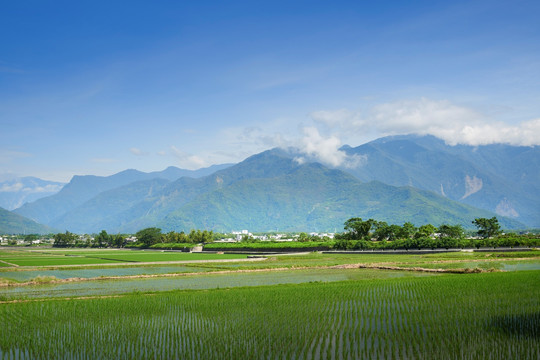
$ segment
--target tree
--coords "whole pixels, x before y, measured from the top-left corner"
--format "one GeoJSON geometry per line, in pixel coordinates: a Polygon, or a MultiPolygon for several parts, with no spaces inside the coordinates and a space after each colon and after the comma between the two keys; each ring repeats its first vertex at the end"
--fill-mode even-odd
{"type": "Polygon", "coordinates": [[[24,241],[27,245],[31,245],[33,241],[38,239],[40,237],[36,234],[29,234],[24,237],[24,241]]]}
{"type": "Polygon", "coordinates": [[[477,218],[472,222],[478,229],[478,235],[485,239],[501,234],[501,229],[496,216],[489,219],[485,218],[477,218]]]}
{"type": "Polygon", "coordinates": [[[371,228],[375,222],[375,220],[371,219],[364,221],[360,218],[355,217],[347,220],[344,224],[344,229],[347,231],[349,239],[354,240],[361,240],[359,239],[369,238],[371,228]]]}
{"type": "Polygon", "coordinates": [[[125,243],[125,238],[124,236],[120,234],[117,234],[113,236],[111,234],[112,241],[112,245],[119,248],[124,247],[125,243]]]}
{"type": "Polygon", "coordinates": [[[398,236],[399,238],[408,239],[412,237],[416,231],[416,227],[412,223],[408,222],[405,222],[401,227],[398,233],[398,236]]]}
{"type": "Polygon", "coordinates": [[[241,242],[246,243],[254,243],[260,241],[249,234],[243,234],[241,238],[241,242]]]}
{"type": "Polygon", "coordinates": [[[429,238],[433,236],[436,231],[437,233],[437,228],[431,224],[427,224],[419,227],[419,228],[415,235],[415,238],[422,238],[429,237],[429,238]]]}
{"type": "Polygon", "coordinates": [[[464,231],[462,226],[460,225],[450,225],[444,224],[439,227],[439,237],[442,239],[446,238],[450,238],[461,239],[464,235],[464,231]]]}
{"type": "Polygon", "coordinates": [[[65,247],[72,246],[77,238],[77,235],[69,232],[69,231],[64,232],[66,233],[61,233],[55,234],[53,238],[54,240],[53,246],[56,247],[65,247]]]}
{"type": "Polygon", "coordinates": [[[374,230],[373,234],[378,241],[388,240],[389,236],[389,226],[387,222],[381,221],[375,221],[373,225],[374,230]]]}
{"type": "Polygon", "coordinates": [[[310,238],[308,234],[304,232],[301,232],[298,237],[298,241],[301,242],[306,242],[310,241],[310,238]]]}
{"type": "Polygon", "coordinates": [[[138,231],[135,236],[137,237],[138,241],[142,243],[147,247],[148,247],[160,241],[161,235],[161,228],[152,227],[148,228],[138,231]]]}
{"type": "Polygon", "coordinates": [[[212,241],[213,239],[213,232],[211,231],[203,230],[205,231],[198,230],[194,230],[192,229],[189,234],[189,236],[188,234],[189,242],[194,243],[207,243],[212,241]]]}
{"type": "Polygon", "coordinates": [[[95,244],[99,247],[107,246],[108,248],[112,242],[111,236],[104,230],[102,230],[94,239],[95,244]]]}

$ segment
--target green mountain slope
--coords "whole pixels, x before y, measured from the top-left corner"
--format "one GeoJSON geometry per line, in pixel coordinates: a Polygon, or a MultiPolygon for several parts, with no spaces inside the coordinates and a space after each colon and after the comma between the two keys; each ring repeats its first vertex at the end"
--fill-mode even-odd
{"type": "Polygon", "coordinates": [[[346,147],[342,149],[348,154],[363,158],[361,165],[353,169],[342,169],[365,181],[377,180],[390,185],[401,186],[409,185],[421,189],[433,191],[450,199],[494,212],[499,215],[512,217],[532,227],[540,226],[540,147],[519,147],[506,145],[470,146],[448,146],[441,140],[431,136],[398,136],[379,139],[355,148],[346,147]]]}
{"type": "Polygon", "coordinates": [[[154,179],[152,180],[134,182],[124,186],[103,192],[52,222],[52,226],[58,229],[81,233],[89,233],[96,232],[111,219],[117,219],[124,212],[138,203],[143,199],[153,196],[164,188],[170,181],[163,179],[154,179]]]}
{"type": "MultiPolygon", "coordinates": [[[[338,170],[330,170],[319,164],[309,164],[300,166],[285,174],[271,178],[242,179],[230,185],[199,196],[165,217],[158,225],[166,230],[181,230],[188,231],[193,228],[202,228],[224,231],[247,229],[251,231],[341,231],[345,220],[354,216],[369,218],[400,224],[409,221],[419,225],[427,223],[438,225],[443,223],[460,224],[470,228],[472,220],[476,217],[493,216],[493,213],[453,201],[433,193],[406,187],[394,187],[377,182],[363,183],[352,176],[338,170]]],[[[505,228],[523,227],[523,225],[513,220],[504,218],[501,222],[505,228]]]]}
{"type": "Polygon", "coordinates": [[[46,234],[54,231],[50,227],[39,224],[29,219],[15,213],[9,211],[3,208],[0,208],[0,234],[46,234]]]}

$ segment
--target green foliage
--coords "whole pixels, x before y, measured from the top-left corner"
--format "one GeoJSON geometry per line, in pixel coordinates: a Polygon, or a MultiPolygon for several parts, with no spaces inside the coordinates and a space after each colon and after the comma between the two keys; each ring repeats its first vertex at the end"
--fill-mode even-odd
{"type": "Polygon", "coordinates": [[[463,238],[464,234],[464,230],[462,226],[460,225],[452,225],[444,224],[440,226],[438,230],[440,235],[438,236],[442,239],[449,238],[455,238],[459,239],[463,238]]]}
{"type": "Polygon", "coordinates": [[[259,242],[259,240],[248,234],[246,234],[242,235],[240,242],[244,244],[249,243],[254,243],[259,242]]]}
{"type": "Polygon", "coordinates": [[[202,230],[204,231],[202,231],[198,229],[196,230],[191,230],[189,236],[190,242],[195,243],[202,243],[202,244],[210,242],[214,239],[212,231],[202,230]]]}
{"type": "Polygon", "coordinates": [[[280,242],[260,241],[262,242],[246,243],[241,242],[237,243],[212,243],[204,245],[204,250],[221,251],[221,250],[256,251],[263,251],[267,250],[276,251],[285,251],[293,249],[302,249],[306,251],[317,250],[329,250],[333,248],[335,243],[334,241],[310,242],[280,242]]]}
{"type": "Polygon", "coordinates": [[[413,224],[409,222],[405,222],[401,227],[399,232],[398,235],[399,238],[403,238],[405,239],[413,237],[417,230],[416,228],[413,224]]]}
{"type": "Polygon", "coordinates": [[[138,231],[135,235],[140,243],[144,244],[145,247],[149,247],[154,244],[160,241],[161,237],[161,229],[153,227],[149,228],[148,228],[138,231]]]}
{"type": "Polygon", "coordinates": [[[0,207],[0,234],[26,234],[30,233],[35,234],[46,234],[51,232],[52,230],[49,226],[42,225],[30,219],[15,213],[7,210],[0,207]]]}
{"type": "Polygon", "coordinates": [[[75,234],[71,233],[68,231],[64,232],[66,233],[59,233],[54,235],[54,241],[53,246],[56,247],[68,247],[74,245],[76,240],[79,237],[75,234]]]}
{"type": "Polygon", "coordinates": [[[158,243],[151,246],[149,247],[152,249],[160,249],[179,250],[189,250],[196,246],[196,244],[192,243],[158,243]]]}
{"type": "Polygon", "coordinates": [[[94,238],[95,242],[95,246],[100,247],[108,247],[113,244],[112,243],[112,237],[104,230],[103,230],[94,238]]]}
{"type": "Polygon", "coordinates": [[[502,232],[500,226],[496,217],[489,218],[491,219],[483,218],[477,218],[472,222],[478,229],[478,235],[486,239],[498,235],[502,232]]]}
{"type": "Polygon", "coordinates": [[[39,235],[35,234],[31,234],[24,236],[24,241],[27,243],[32,243],[32,241],[37,240],[39,237],[39,235]]]}
{"type": "Polygon", "coordinates": [[[346,237],[351,240],[357,240],[369,238],[371,229],[374,224],[375,224],[375,220],[369,219],[365,221],[358,217],[353,217],[344,222],[344,229],[346,232],[346,237]]]}
{"type": "Polygon", "coordinates": [[[164,243],[188,243],[192,242],[190,237],[183,232],[177,233],[179,232],[171,231],[167,233],[162,235],[162,239],[164,243]]]}
{"type": "Polygon", "coordinates": [[[417,232],[414,234],[415,238],[419,238],[432,237],[436,233],[438,229],[434,226],[431,224],[426,224],[419,227],[417,232]]]}
{"type": "Polygon", "coordinates": [[[301,232],[298,237],[297,241],[302,242],[306,242],[310,241],[310,238],[308,234],[304,232],[301,232]]]}

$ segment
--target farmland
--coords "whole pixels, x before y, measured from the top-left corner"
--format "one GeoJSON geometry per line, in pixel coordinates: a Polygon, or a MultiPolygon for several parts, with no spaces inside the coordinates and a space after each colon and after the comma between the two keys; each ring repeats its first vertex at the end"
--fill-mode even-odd
{"type": "Polygon", "coordinates": [[[70,250],[22,251],[6,251],[0,252],[0,262],[13,264],[17,266],[48,266],[106,264],[121,263],[186,261],[228,259],[241,259],[247,257],[244,255],[202,254],[175,252],[141,251],[103,250],[88,250],[82,251],[70,250]]]}
{"type": "Polygon", "coordinates": [[[321,254],[273,255],[250,262],[244,254],[240,258],[227,254],[197,254],[110,250],[49,250],[41,252],[2,250],[0,260],[19,266],[5,266],[0,269],[0,277],[9,282],[0,288],[0,321],[3,325],[3,335],[0,339],[0,359],[69,358],[243,358],[332,359],[383,358],[461,358],[465,359],[508,358],[535,359],[540,356],[538,341],[540,334],[540,253],[536,251],[506,253],[378,254],[321,254]],[[81,260],[70,264],[57,260],[63,257],[81,260]],[[41,285],[28,281],[41,278],[41,285]],[[92,259],[110,260],[95,264],[92,259]],[[465,273],[444,273],[448,270],[465,273]]]}
{"type": "Polygon", "coordinates": [[[531,359],[539,357],[538,334],[540,289],[538,272],[473,274],[464,276],[446,275],[435,277],[388,279],[248,287],[207,291],[181,291],[130,295],[114,298],[14,303],[0,306],[0,314],[5,330],[0,342],[2,358],[261,358],[472,358],[502,358],[510,354],[512,358],[531,359]]]}

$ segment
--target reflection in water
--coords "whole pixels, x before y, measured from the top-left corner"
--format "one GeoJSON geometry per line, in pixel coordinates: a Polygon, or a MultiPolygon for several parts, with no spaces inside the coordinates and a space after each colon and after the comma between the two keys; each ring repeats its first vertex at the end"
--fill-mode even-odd
{"type": "Polygon", "coordinates": [[[0,297],[6,299],[26,297],[32,298],[49,297],[64,297],[110,295],[138,291],[142,292],[163,291],[182,289],[207,289],[216,288],[300,283],[320,281],[327,282],[350,280],[420,276],[434,276],[433,274],[369,269],[311,269],[309,270],[295,270],[226,274],[205,274],[204,276],[192,275],[183,276],[117,280],[97,280],[77,282],[41,285],[0,288],[0,297]]]}

